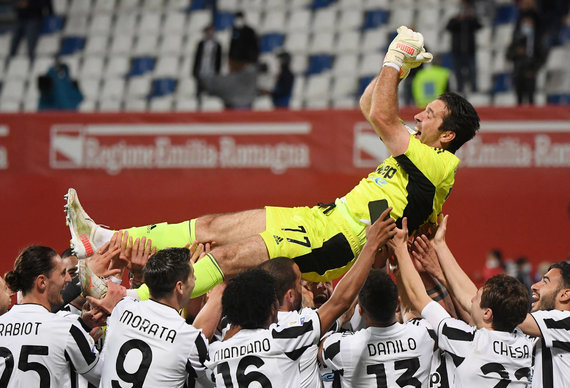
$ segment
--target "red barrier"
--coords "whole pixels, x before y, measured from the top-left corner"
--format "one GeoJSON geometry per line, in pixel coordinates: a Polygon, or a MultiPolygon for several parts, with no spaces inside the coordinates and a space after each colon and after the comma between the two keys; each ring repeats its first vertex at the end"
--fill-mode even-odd
{"type": "MultiPolygon", "coordinates": [[[[68,187],[75,187],[87,211],[98,222],[116,227],[125,227],[162,221],[176,222],[207,213],[224,212],[273,205],[312,205],[319,201],[329,202],[346,193],[386,156],[387,152],[358,111],[278,111],[178,114],[28,114],[0,115],[0,199],[2,219],[2,242],[5,256],[0,265],[2,273],[9,269],[19,250],[32,243],[49,245],[60,251],[68,246],[68,232],[64,222],[63,197],[68,187]]],[[[482,122],[481,133],[457,154],[462,159],[452,194],[443,209],[450,214],[449,243],[466,270],[471,273],[482,266],[486,252],[493,247],[501,248],[508,258],[525,255],[533,262],[566,259],[570,251],[569,223],[570,163],[570,110],[564,107],[515,109],[478,108],[482,122]]],[[[415,111],[404,110],[401,116],[412,122],[415,111]]]]}

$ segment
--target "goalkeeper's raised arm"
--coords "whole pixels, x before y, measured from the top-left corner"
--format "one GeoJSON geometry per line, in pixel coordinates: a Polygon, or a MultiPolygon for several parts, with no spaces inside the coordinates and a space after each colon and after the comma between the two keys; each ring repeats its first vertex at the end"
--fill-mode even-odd
{"type": "Polygon", "coordinates": [[[424,63],[431,61],[432,55],[425,51],[423,35],[404,26],[397,29],[398,34],[391,43],[385,56],[380,74],[371,81],[361,98],[360,104],[363,114],[383,141],[390,152],[394,156],[402,154],[407,150],[409,141],[409,134],[399,120],[398,109],[398,96],[397,89],[399,81],[409,74],[410,69],[417,67],[424,63]]]}

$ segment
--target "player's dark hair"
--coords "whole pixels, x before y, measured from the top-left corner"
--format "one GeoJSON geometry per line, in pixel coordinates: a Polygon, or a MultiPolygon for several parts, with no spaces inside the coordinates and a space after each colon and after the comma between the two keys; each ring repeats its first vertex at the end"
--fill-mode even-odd
{"type": "Polygon", "coordinates": [[[482,290],[480,308],[490,308],[493,313],[493,321],[492,326],[494,330],[512,332],[526,317],[530,303],[530,297],[528,289],[519,281],[515,278],[504,274],[499,274],[488,279],[485,283],[482,290]]]}
{"type": "Polygon", "coordinates": [[[240,326],[245,329],[252,329],[265,328],[270,318],[277,301],[275,290],[275,281],[273,277],[263,269],[253,268],[238,275],[231,280],[224,291],[222,298],[222,315],[226,317],[229,323],[240,326]]]}
{"type": "Polygon", "coordinates": [[[149,258],[144,269],[144,278],[149,290],[150,294],[153,299],[160,299],[172,293],[178,281],[186,282],[191,271],[190,262],[190,251],[185,248],[167,248],[159,251],[149,258]]]}
{"type": "Polygon", "coordinates": [[[40,275],[49,276],[54,267],[53,258],[57,256],[57,252],[51,248],[44,246],[29,246],[20,252],[14,263],[14,269],[6,273],[5,280],[11,290],[15,292],[21,290],[24,295],[33,289],[35,279],[40,275]]]}
{"type": "Polygon", "coordinates": [[[562,277],[563,283],[563,288],[570,288],[570,263],[564,261],[562,262],[553,263],[549,268],[549,270],[554,269],[560,269],[562,277]]]}
{"type": "Polygon", "coordinates": [[[275,292],[280,305],[283,303],[284,297],[287,291],[291,289],[295,289],[297,280],[297,275],[294,270],[295,262],[291,259],[283,257],[278,257],[264,262],[257,267],[269,273],[275,279],[275,292]]]}
{"type": "Polygon", "coordinates": [[[439,129],[441,131],[451,131],[455,133],[455,138],[448,144],[447,151],[454,153],[465,143],[474,137],[479,129],[480,125],[480,119],[473,105],[460,95],[452,92],[445,92],[437,98],[444,102],[447,108],[447,112],[439,129]]]}
{"type": "Polygon", "coordinates": [[[358,297],[358,303],[373,320],[383,323],[388,323],[393,321],[398,301],[398,291],[396,286],[388,274],[379,269],[372,269],[360,291],[358,297]]]}
{"type": "Polygon", "coordinates": [[[72,248],[66,248],[60,255],[60,257],[63,259],[67,258],[65,257],[75,256],[75,255],[72,248]]]}

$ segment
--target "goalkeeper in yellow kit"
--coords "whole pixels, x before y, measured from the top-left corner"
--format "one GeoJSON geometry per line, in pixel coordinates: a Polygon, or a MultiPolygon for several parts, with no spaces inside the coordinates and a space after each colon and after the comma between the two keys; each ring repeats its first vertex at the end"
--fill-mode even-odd
{"type": "MultiPolygon", "coordinates": [[[[366,242],[365,227],[370,224],[369,202],[385,198],[391,210],[390,214],[400,227],[403,216],[408,218],[408,229],[412,232],[426,222],[435,222],[452,187],[459,160],[454,154],[464,143],[474,137],[479,127],[479,117],[471,104],[458,94],[446,93],[427,105],[426,109],[415,116],[416,132],[412,135],[399,119],[397,90],[400,80],[406,77],[411,69],[431,60],[432,56],[424,50],[422,34],[401,26],[389,47],[379,74],[367,87],[360,100],[361,111],[392,155],[347,194],[333,203],[324,206],[287,208],[269,207],[229,214],[207,215],[178,224],[163,223],[127,229],[131,237],[149,237],[157,248],[183,246],[192,241],[207,242],[216,241],[216,247],[195,264],[196,285],[193,296],[202,295],[227,277],[231,277],[268,259],[284,256],[295,260],[307,281],[322,281],[337,278],[348,270],[366,242]]],[[[79,203],[75,190],[70,189],[67,196],[67,219],[72,235],[72,245],[78,257],[85,257],[111,239],[113,231],[99,226],[89,218],[79,203]]]]}

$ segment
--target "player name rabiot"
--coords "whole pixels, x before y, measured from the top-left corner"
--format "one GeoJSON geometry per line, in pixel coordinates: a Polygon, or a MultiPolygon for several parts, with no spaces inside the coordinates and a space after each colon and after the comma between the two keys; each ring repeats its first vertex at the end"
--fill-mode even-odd
{"type": "Polygon", "coordinates": [[[384,341],[373,344],[369,344],[367,345],[369,356],[386,355],[403,352],[407,352],[409,350],[415,350],[417,346],[416,341],[412,338],[408,338],[407,340],[403,340],[399,339],[395,340],[384,341]]]}
{"type": "Polygon", "coordinates": [[[134,315],[130,310],[124,310],[119,321],[146,334],[152,335],[166,341],[173,343],[175,338],[177,334],[176,330],[150,322],[149,320],[138,315],[134,315]]]}
{"type": "Polygon", "coordinates": [[[39,327],[43,322],[17,322],[13,323],[0,324],[0,336],[6,336],[29,335],[38,335],[38,331],[39,327]]]}
{"type": "Polygon", "coordinates": [[[245,345],[236,346],[232,346],[227,348],[217,350],[214,354],[214,362],[216,361],[238,357],[248,354],[259,353],[263,351],[268,352],[271,348],[269,339],[266,338],[262,340],[256,340],[245,345]]]}

